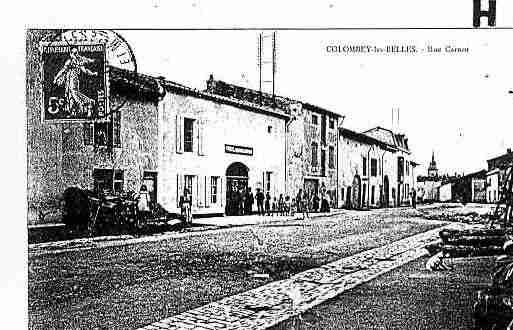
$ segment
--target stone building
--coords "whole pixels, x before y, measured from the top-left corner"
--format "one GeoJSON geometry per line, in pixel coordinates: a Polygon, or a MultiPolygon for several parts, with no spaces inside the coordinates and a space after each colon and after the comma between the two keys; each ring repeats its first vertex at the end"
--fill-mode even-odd
{"type": "Polygon", "coordinates": [[[508,148],[506,153],[502,155],[487,160],[488,170],[486,174],[486,201],[489,203],[496,203],[500,198],[500,190],[504,183],[506,177],[507,171],[513,168],[513,154],[512,150],[508,148]]]}
{"type": "Polygon", "coordinates": [[[338,181],[337,177],[338,145],[337,131],[341,121],[341,115],[308,103],[280,96],[275,96],[239,86],[216,80],[211,76],[207,84],[207,92],[226,97],[236,98],[247,104],[270,107],[289,116],[286,124],[285,157],[286,187],[283,193],[292,197],[297,194],[299,189],[304,189],[310,196],[319,192],[320,188],[324,185],[330,197],[332,206],[336,206],[338,181]]]}
{"type": "Polygon", "coordinates": [[[114,104],[124,104],[122,110],[93,124],[76,122],[58,123],[43,121],[41,117],[42,91],[43,84],[38,49],[39,42],[44,36],[45,31],[31,31],[27,35],[26,87],[27,91],[27,171],[28,179],[27,194],[29,213],[29,221],[33,222],[38,210],[44,209],[60,193],[67,187],[76,186],[91,190],[108,188],[115,191],[138,190],[142,182],[146,182],[154,194],[154,177],[158,167],[157,148],[157,105],[161,91],[156,80],[143,75],[132,76],[128,77],[119,70],[113,68],[107,73],[110,84],[110,102],[114,104]]]}
{"type": "Polygon", "coordinates": [[[233,97],[215,94],[210,90],[200,91],[167,81],[163,83],[166,94],[159,103],[158,162],[160,180],[158,187],[161,192],[158,200],[167,211],[173,213],[179,213],[179,198],[184,188],[188,188],[193,197],[193,213],[198,214],[224,213],[229,215],[237,213],[238,204],[236,193],[250,187],[255,194],[257,188],[269,193],[274,198],[285,192],[285,135],[286,123],[289,117],[284,111],[277,111],[270,107],[240,100],[233,97]]]}
{"type": "Polygon", "coordinates": [[[356,208],[387,207],[400,205],[408,201],[409,191],[415,187],[414,168],[417,164],[412,160],[407,144],[399,146],[397,135],[386,129],[378,127],[363,133],[358,133],[345,128],[339,128],[339,187],[340,191],[338,203],[338,207],[356,208]],[[399,189],[403,195],[402,199],[398,193],[399,189]]]}
{"type": "Polygon", "coordinates": [[[409,204],[411,200],[410,192],[416,188],[416,182],[415,169],[418,165],[414,158],[409,146],[408,139],[404,134],[395,133],[388,129],[384,128],[378,126],[363,133],[395,148],[395,154],[386,154],[384,160],[384,168],[394,169],[389,172],[390,188],[390,196],[394,206],[399,206],[409,204]]]}

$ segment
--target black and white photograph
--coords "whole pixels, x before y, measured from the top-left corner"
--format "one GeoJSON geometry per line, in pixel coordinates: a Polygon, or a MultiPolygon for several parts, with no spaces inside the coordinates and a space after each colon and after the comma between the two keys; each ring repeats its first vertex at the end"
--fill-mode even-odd
{"type": "MultiPolygon", "coordinates": [[[[24,157],[23,181],[6,184],[18,184],[24,192],[22,204],[9,207],[22,209],[26,222],[6,214],[5,222],[18,222],[25,236],[12,238],[24,246],[25,295],[17,298],[25,302],[25,326],[8,328],[49,329],[493,329],[513,330],[513,6],[503,6],[501,0],[468,1],[455,23],[417,24],[406,15],[401,24],[333,21],[330,10],[342,12],[339,4],[326,2],[316,24],[244,23],[231,24],[170,23],[128,20],[128,25],[59,22],[58,11],[44,24],[26,24],[20,37],[24,48],[17,54],[23,66],[24,108],[24,157]]],[[[208,4],[198,0],[186,5],[205,16],[208,4]]],[[[154,0],[146,8],[165,16],[164,4],[154,0]]],[[[106,6],[98,15],[123,13],[106,6]]],[[[17,259],[14,247],[7,252],[17,259]]],[[[294,15],[281,8],[280,15],[294,15]]]]}

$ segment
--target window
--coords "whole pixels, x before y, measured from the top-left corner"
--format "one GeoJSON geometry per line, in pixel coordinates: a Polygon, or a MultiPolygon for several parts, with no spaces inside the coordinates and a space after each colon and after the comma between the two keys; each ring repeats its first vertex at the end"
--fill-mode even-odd
{"type": "Polygon", "coordinates": [[[334,121],[335,120],[331,119],[329,121],[329,127],[330,129],[334,129],[334,121]]]}
{"type": "Polygon", "coordinates": [[[375,188],[374,184],[371,188],[371,204],[374,204],[375,202],[375,188]]]}
{"type": "Polygon", "coordinates": [[[95,192],[102,192],[106,190],[115,193],[119,193],[123,191],[124,181],[124,170],[115,170],[114,175],[112,169],[94,169],[93,174],[94,188],[95,192]]]}
{"type": "Polygon", "coordinates": [[[342,202],[344,199],[344,188],[341,188],[341,193],[340,198],[342,202]]]}
{"type": "Polygon", "coordinates": [[[193,152],[193,129],[194,119],[184,118],[184,152],[193,152]]]}
{"type": "Polygon", "coordinates": [[[219,177],[211,177],[211,202],[212,204],[216,204],[217,203],[218,195],[218,181],[219,177]]]}
{"type": "Polygon", "coordinates": [[[398,176],[398,182],[401,183],[404,181],[404,158],[402,157],[398,157],[398,176]]]}
{"type": "Polygon", "coordinates": [[[194,200],[194,193],[193,195],[194,190],[193,188],[194,176],[192,175],[185,175],[184,178],[185,179],[184,184],[184,192],[186,188],[189,192],[191,196],[191,200],[194,200]]]}
{"type": "Polygon", "coordinates": [[[121,113],[117,111],[113,112],[110,120],[92,123],[87,123],[83,124],[84,142],[85,145],[93,145],[96,147],[121,147],[121,113]]]}
{"type": "Polygon", "coordinates": [[[362,163],[363,167],[362,172],[363,172],[363,176],[366,176],[367,174],[367,158],[365,157],[363,157],[362,161],[363,165],[362,163]]]}
{"type": "Polygon", "coordinates": [[[377,175],[377,159],[373,158],[371,158],[371,176],[376,177],[377,175]]]}
{"type": "Polygon", "coordinates": [[[405,169],[406,167],[405,171],[407,176],[409,175],[409,161],[406,161],[405,164],[405,169]]]}
{"type": "Polygon", "coordinates": [[[317,156],[318,152],[318,146],[316,142],[312,143],[312,161],[311,163],[312,167],[317,167],[318,165],[318,160],[317,156]]]}
{"type": "Polygon", "coordinates": [[[311,120],[313,125],[317,125],[318,123],[318,116],[313,114],[312,115],[311,120]]]}
{"type": "Polygon", "coordinates": [[[272,126],[269,125],[267,128],[267,130],[269,134],[272,133],[272,126]]]}
{"type": "Polygon", "coordinates": [[[329,148],[329,163],[328,165],[330,169],[333,169],[335,167],[334,160],[334,148],[335,147],[331,146],[329,148]]]}

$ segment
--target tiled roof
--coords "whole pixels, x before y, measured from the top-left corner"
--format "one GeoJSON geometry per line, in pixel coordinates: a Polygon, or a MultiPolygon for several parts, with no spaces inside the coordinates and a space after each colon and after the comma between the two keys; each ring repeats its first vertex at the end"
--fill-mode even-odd
{"type": "Polygon", "coordinates": [[[261,106],[279,109],[287,114],[290,114],[290,107],[291,105],[300,103],[305,109],[317,112],[324,113],[341,118],[341,115],[315,105],[298,100],[276,95],[274,96],[268,93],[260,92],[256,90],[232,84],[219,80],[214,80],[213,75],[212,74],[207,82],[207,87],[206,91],[214,94],[237,99],[261,106]]]}

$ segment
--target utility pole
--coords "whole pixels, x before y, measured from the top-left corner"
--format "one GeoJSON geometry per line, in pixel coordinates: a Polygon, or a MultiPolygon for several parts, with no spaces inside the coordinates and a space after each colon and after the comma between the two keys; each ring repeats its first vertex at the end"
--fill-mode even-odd
{"type": "Polygon", "coordinates": [[[272,33],[260,32],[258,39],[258,56],[259,78],[259,84],[260,102],[262,105],[263,95],[264,93],[271,94],[273,101],[273,106],[275,106],[276,79],[277,65],[276,57],[277,53],[276,40],[276,33],[274,30],[272,33]]]}

